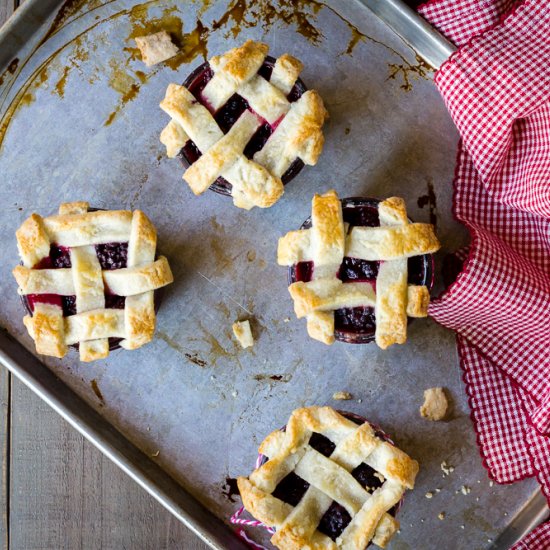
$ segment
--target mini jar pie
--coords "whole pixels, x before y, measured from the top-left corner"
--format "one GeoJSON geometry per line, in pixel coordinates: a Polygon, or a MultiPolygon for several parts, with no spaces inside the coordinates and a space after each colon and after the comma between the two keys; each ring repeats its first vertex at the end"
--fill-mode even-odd
{"type": "Polygon", "coordinates": [[[24,323],[35,344],[37,353],[60,358],[65,357],[69,346],[78,346],[81,361],[91,361],[108,356],[110,350],[120,346],[129,350],[141,347],[152,339],[156,321],[154,291],[172,282],[173,278],[167,259],[163,256],[156,257],[156,230],[144,212],[92,210],[86,202],[62,203],[58,215],[43,217],[33,213],[16,232],[17,242],[22,264],[12,270],[30,315],[24,316],[24,323]]]}
{"type": "Polygon", "coordinates": [[[246,209],[270,207],[279,200],[284,190],[284,185],[297,175],[305,164],[315,165],[321,153],[324,141],[321,128],[327,116],[322,99],[316,91],[308,90],[298,77],[303,67],[300,61],[286,53],[277,59],[267,56],[268,45],[250,40],[220,56],[215,56],[195,70],[182,85],[170,84],[160,107],[172,118],[161,134],[160,140],[166,147],[168,157],[179,156],[187,168],[183,177],[195,195],[200,195],[209,188],[220,193],[232,196],[235,206],[246,209]]]}
{"type": "Polygon", "coordinates": [[[433,283],[433,260],[430,255],[441,247],[430,224],[409,222],[403,199],[394,197],[383,200],[358,198],[340,199],[334,189],[323,195],[315,195],[312,202],[312,215],[298,231],[292,231],[278,240],[278,264],[289,267],[289,291],[293,299],[295,312],[298,318],[306,317],[310,337],[330,345],[336,340],[352,343],[366,343],[374,340],[383,349],[396,343],[406,342],[408,317],[427,317],[430,289],[433,283]]]}
{"type": "Polygon", "coordinates": [[[394,445],[386,434],[370,425],[365,419],[348,413],[340,413],[329,407],[310,407],[295,410],[291,415],[285,429],[272,432],[260,445],[260,465],[247,477],[239,477],[237,481],[244,507],[256,519],[276,531],[270,541],[280,550],[298,550],[303,548],[363,550],[372,543],[384,548],[400,526],[395,517],[406,489],[413,489],[419,464],[394,445]]]}

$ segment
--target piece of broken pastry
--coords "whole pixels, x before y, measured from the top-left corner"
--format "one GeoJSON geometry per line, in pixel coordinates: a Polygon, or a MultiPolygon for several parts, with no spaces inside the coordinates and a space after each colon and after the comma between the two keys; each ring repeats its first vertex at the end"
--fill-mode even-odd
{"type": "Polygon", "coordinates": [[[179,49],[173,42],[168,32],[164,31],[165,30],[149,35],[137,37],[135,39],[136,44],[141,54],[142,61],[149,67],[153,66],[173,57],[178,53],[179,49]]]}
{"type": "Polygon", "coordinates": [[[448,400],[442,387],[435,387],[434,388],[430,388],[424,391],[424,402],[420,409],[421,416],[432,421],[438,421],[444,419],[447,413],[448,407],[448,400]]]}

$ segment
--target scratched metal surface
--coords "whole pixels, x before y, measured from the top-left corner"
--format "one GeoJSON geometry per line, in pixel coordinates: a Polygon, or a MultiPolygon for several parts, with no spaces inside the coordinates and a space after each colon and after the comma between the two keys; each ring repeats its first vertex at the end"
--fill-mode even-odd
{"type": "Polygon", "coordinates": [[[86,200],[98,208],[140,208],[149,214],[159,230],[159,248],[169,258],[177,281],[167,289],[159,315],[156,340],[135,353],[115,352],[105,361],[80,365],[74,352],[63,361],[48,359],[44,362],[130,439],[148,453],[221,518],[227,518],[238,506],[225,481],[252,469],[258,443],[274,428],[282,425],[292,409],[309,404],[328,404],[359,413],[382,425],[407,452],[422,463],[417,485],[399,516],[403,527],[390,548],[486,548],[536,490],[532,480],[509,487],[491,486],[479,458],[457,361],[453,334],[425,319],[410,325],[408,344],[382,352],[373,345],[354,346],[337,343],[330,348],[307,338],[304,321],[295,320],[286,287],[286,270],[275,265],[276,239],[308,218],[312,193],[335,187],[342,196],[404,196],[413,220],[436,222],[443,248],[437,259],[466,242],[466,234],[451,216],[451,184],[457,135],[426,68],[419,64],[412,50],[362,6],[346,0],[326,2],[280,0],[278,7],[267,1],[197,2],[115,0],[108,2],[73,1],[46,42],[32,51],[49,26],[38,27],[36,36],[22,48],[19,62],[3,75],[0,91],[0,201],[0,236],[6,260],[1,267],[0,323],[29,349],[33,346],[21,322],[23,311],[9,270],[18,262],[13,232],[30,212],[53,213],[61,201],[86,200]],[[181,81],[205,56],[220,53],[248,38],[265,40],[275,55],[289,51],[305,61],[304,81],[321,92],[332,117],[326,128],[326,148],[317,166],[305,169],[287,188],[283,199],[270,210],[236,210],[227,198],[209,192],[196,199],[182,182],[179,161],[166,159],[157,137],[168,119],[157,107],[168,83],[181,81]],[[167,27],[184,46],[184,53],[167,65],[147,70],[136,57],[132,37],[167,27]],[[438,385],[447,387],[455,399],[451,421],[428,424],[417,415],[424,388],[438,385]],[[230,334],[232,321],[250,317],[257,342],[252,350],[241,350],[230,334]],[[345,403],[331,401],[333,392],[351,390],[355,399],[345,403]],[[445,477],[439,464],[445,461],[456,469],[445,477]],[[472,489],[466,496],[459,490],[462,486],[472,489]]]}

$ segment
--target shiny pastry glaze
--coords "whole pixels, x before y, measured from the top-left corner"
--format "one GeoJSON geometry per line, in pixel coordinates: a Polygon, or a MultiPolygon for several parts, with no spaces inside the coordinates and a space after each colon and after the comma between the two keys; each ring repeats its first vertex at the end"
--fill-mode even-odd
{"type": "MultiPolygon", "coordinates": [[[[351,517],[344,507],[334,501],[320,520],[317,530],[326,535],[335,541],[351,521],[351,517]]],[[[272,494],[275,497],[295,507],[299,502],[309,487],[309,483],[292,472],[281,480],[272,494]]],[[[371,494],[384,483],[375,475],[376,471],[363,462],[350,473],[371,494]]],[[[335,444],[323,435],[314,432],[309,441],[310,446],[326,457],[330,457],[335,448],[335,444]]],[[[368,421],[362,417],[351,413],[338,411],[344,416],[359,425],[368,421]]],[[[380,429],[373,426],[376,436],[392,444],[391,438],[380,429]]],[[[395,517],[401,506],[402,502],[400,502],[389,510],[389,514],[395,517]]]]}
{"type": "MultiPolygon", "coordinates": [[[[366,343],[374,341],[376,322],[374,307],[358,307],[356,308],[343,308],[335,311],[335,339],[349,343],[366,343]]],[[[355,226],[376,227],[380,225],[378,213],[378,205],[381,200],[366,198],[348,198],[342,200],[344,222],[349,224],[348,232],[355,226]]],[[[343,282],[369,282],[376,288],[376,283],[380,262],[345,257],[341,265],[338,276],[343,282]]],[[[433,284],[433,259],[431,255],[420,255],[408,259],[408,283],[416,285],[426,285],[430,290],[433,284]]],[[[313,278],[314,262],[301,262],[289,268],[289,284],[298,281],[308,282],[313,278]]],[[[300,228],[304,230],[312,226],[310,217],[300,228]]]]}
{"type": "MultiPolygon", "coordinates": [[[[216,112],[212,114],[225,135],[246,109],[254,112],[250,107],[247,101],[236,93],[216,112]]],[[[212,111],[208,103],[202,96],[202,91],[213,76],[209,63],[205,62],[192,72],[183,84],[195,97],[198,101],[212,111]]],[[[244,150],[245,157],[251,159],[256,152],[262,149],[268,139],[275,130],[280,120],[271,126],[265,119],[260,127],[252,137],[244,150]]],[[[186,167],[194,163],[202,154],[193,141],[189,140],[183,147],[178,156],[186,167]]],[[[281,178],[285,185],[295,177],[304,168],[304,163],[297,157],[281,178]]],[[[296,102],[307,89],[304,83],[299,78],[287,97],[290,102],[296,102]]],[[[220,176],[210,188],[214,191],[226,195],[231,195],[231,184],[220,176]]],[[[258,73],[269,81],[276,59],[268,55],[258,73]]]]}

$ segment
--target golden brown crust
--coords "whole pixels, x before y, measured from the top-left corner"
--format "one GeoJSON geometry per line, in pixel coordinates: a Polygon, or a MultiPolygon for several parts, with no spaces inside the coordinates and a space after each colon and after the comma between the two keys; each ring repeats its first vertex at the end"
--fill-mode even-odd
{"type": "Polygon", "coordinates": [[[170,121],[160,134],[160,141],[166,148],[167,157],[172,158],[177,156],[189,139],[186,133],[181,126],[171,119],[170,121]]]}
{"type": "Polygon", "coordinates": [[[59,215],[69,215],[85,213],[89,210],[89,203],[85,201],[75,201],[77,202],[66,203],[62,203],[59,208],[59,215]]]}
{"type": "Polygon", "coordinates": [[[294,307],[297,318],[302,318],[316,311],[330,311],[347,307],[374,307],[376,298],[374,290],[370,283],[343,284],[339,279],[316,279],[307,283],[299,281],[288,286],[290,294],[294,301],[294,307]]]}
{"type": "Polygon", "coordinates": [[[310,241],[310,231],[306,230],[289,231],[285,236],[278,239],[277,261],[279,265],[290,266],[299,262],[311,260],[310,241]]]}
{"type": "Polygon", "coordinates": [[[233,77],[239,83],[246,81],[253,75],[257,73],[269,51],[269,47],[266,43],[256,42],[249,39],[241,46],[232,49],[220,56],[215,56],[210,59],[210,64],[215,72],[222,70],[233,77]]]}
{"type": "Polygon", "coordinates": [[[125,315],[126,339],[120,344],[126,349],[136,349],[151,341],[154,335],[156,320],[154,309],[154,299],[151,292],[129,297],[127,300],[129,302],[124,309],[125,315]]]}
{"type": "Polygon", "coordinates": [[[303,65],[299,60],[288,54],[284,54],[276,60],[270,79],[270,82],[275,86],[281,90],[287,95],[290,93],[294,84],[298,78],[300,73],[303,69],[303,65]]]}
{"type": "Polygon", "coordinates": [[[312,244],[314,248],[313,255],[316,265],[336,264],[337,267],[342,262],[344,255],[345,240],[342,208],[341,203],[336,191],[332,190],[322,195],[315,194],[312,201],[312,244]]]}
{"type": "Polygon", "coordinates": [[[406,341],[407,335],[407,259],[400,259],[380,264],[376,289],[376,324],[375,341],[382,350],[394,344],[402,344],[406,341]]]}
{"type": "Polygon", "coordinates": [[[398,480],[406,487],[410,489],[414,489],[414,481],[419,470],[419,466],[418,462],[412,459],[403,453],[401,455],[390,460],[387,466],[387,472],[398,480]]]}
{"type": "Polygon", "coordinates": [[[44,304],[36,303],[34,309],[33,316],[25,316],[23,321],[31,337],[34,339],[37,353],[43,355],[53,356],[59,358],[64,357],[67,352],[67,346],[64,340],[64,326],[63,313],[60,307],[48,304],[44,304]]]}
{"type": "Polygon", "coordinates": [[[307,320],[307,330],[310,337],[328,345],[333,344],[335,340],[334,333],[334,314],[330,312],[315,311],[308,315],[307,320]]]}
{"type": "Polygon", "coordinates": [[[380,260],[387,261],[419,255],[435,253],[440,247],[440,243],[435,235],[433,226],[429,224],[414,223],[401,226],[374,227],[354,227],[347,237],[346,248],[347,252],[350,256],[372,261],[380,260]]]}
{"type": "Polygon", "coordinates": [[[17,243],[20,256],[23,262],[26,267],[33,267],[41,261],[45,257],[49,256],[50,248],[50,240],[42,219],[38,214],[33,213],[29,218],[27,218],[16,232],[17,243]]]}
{"type": "Polygon", "coordinates": [[[308,165],[315,165],[322,151],[324,143],[324,137],[322,131],[322,127],[324,123],[328,118],[328,112],[325,108],[321,96],[314,90],[309,90],[303,94],[300,100],[305,102],[305,113],[301,120],[301,124],[297,127],[291,141],[291,148],[297,151],[300,158],[308,165]]]}
{"type": "Polygon", "coordinates": [[[408,288],[407,313],[408,317],[418,318],[427,317],[430,300],[430,295],[427,286],[409,285],[408,288]]]}
{"type": "Polygon", "coordinates": [[[105,339],[82,342],[79,345],[79,350],[80,360],[84,362],[90,362],[101,359],[106,358],[109,354],[109,341],[105,337],[105,339]]]}
{"type": "Polygon", "coordinates": [[[379,212],[379,216],[381,219],[382,225],[406,225],[408,221],[405,202],[401,197],[390,197],[381,202],[378,208],[379,212]]]}

